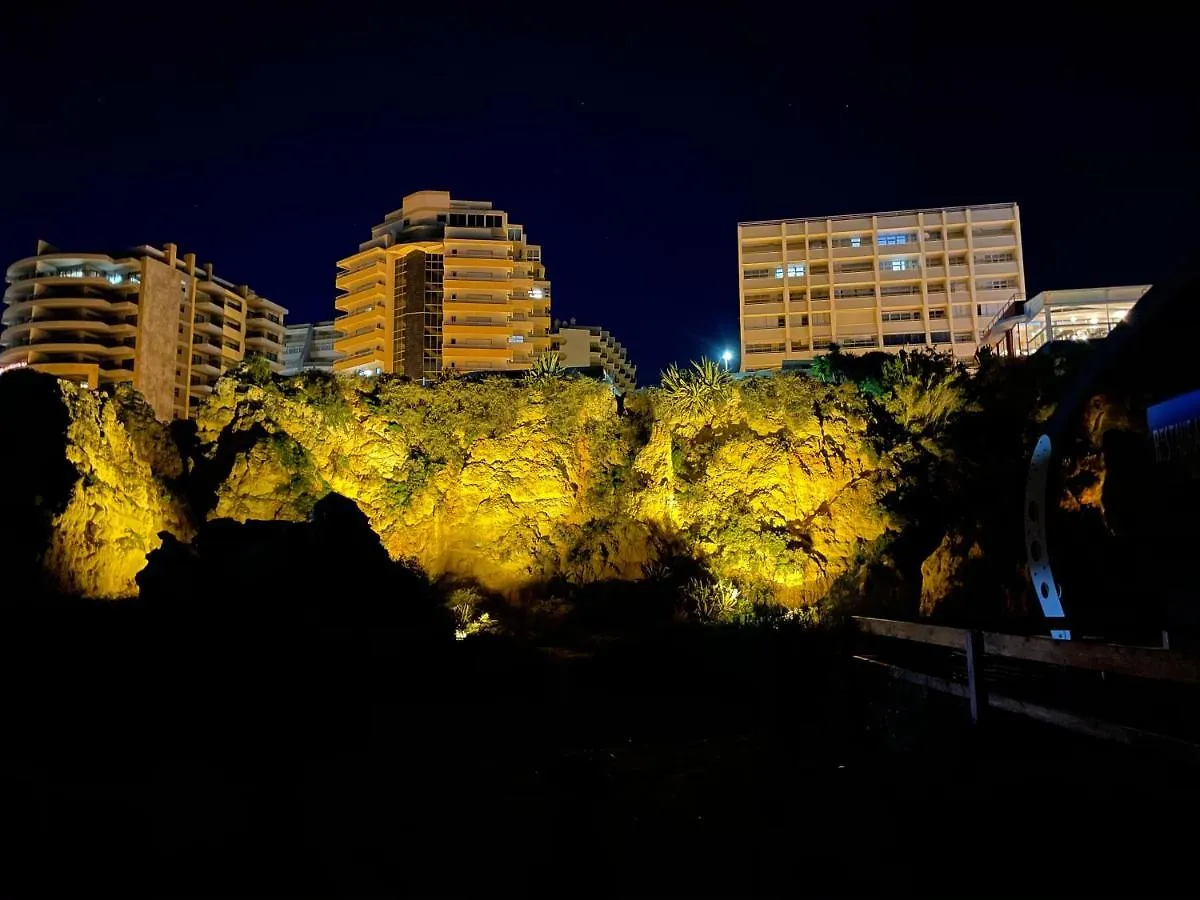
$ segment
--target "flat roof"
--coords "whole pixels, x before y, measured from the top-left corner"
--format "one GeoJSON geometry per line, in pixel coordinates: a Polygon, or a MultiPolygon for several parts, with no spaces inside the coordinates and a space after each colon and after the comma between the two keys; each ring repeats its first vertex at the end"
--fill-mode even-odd
{"type": "Polygon", "coordinates": [[[971,210],[1000,209],[1017,208],[1017,203],[1011,202],[959,206],[937,207],[904,210],[876,211],[820,216],[815,216],[739,221],[738,226],[754,225],[778,224],[792,222],[817,221],[834,221],[875,216],[898,216],[971,210]]]}

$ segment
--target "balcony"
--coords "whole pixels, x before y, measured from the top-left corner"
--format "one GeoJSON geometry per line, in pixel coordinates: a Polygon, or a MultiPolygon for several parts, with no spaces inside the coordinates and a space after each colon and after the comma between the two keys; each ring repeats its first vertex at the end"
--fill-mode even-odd
{"type": "Polygon", "coordinates": [[[442,353],[444,359],[451,357],[474,359],[498,359],[507,361],[511,355],[510,345],[506,344],[491,346],[475,346],[453,345],[443,343],[442,353]]]}
{"type": "Polygon", "coordinates": [[[768,251],[752,250],[744,249],[742,255],[742,262],[747,265],[758,263],[775,264],[782,262],[782,252],[777,248],[768,251]]]}
{"type": "MultiPolygon", "coordinates": [[[[784,305],[782,301],[775,301],[767,303],[743,303],[743,315],[749,317],[763,315],[782,315],[784,312],[784,305]]],[[[797,305],[796,299],[792,300],[793,305],[797,305]]],[[[801,300],[799,305],[803,305],[803,300],[801,300]]]]}
{"type": "MultiPolygon", "coordinates": [[[[835,247],[832,251],[832,258],[837,259],[864,258],[871,258],[875,252],[873,246],[867,238],[864,238],[860,247],[835,247]]],[[[895,252],[904,252],[902,249],[895,252]]]]}
{"type": "Polygon", "coordinates": [[[508,336],[514,329],[507,323],[485,322],[471,322],[443,320],[443,336],[485,335],[508,336]]]}
{"type": "Polygon", "coordinates": [[[1018,265],[1015,259],[1011,261],[991,263],[976,263],[974,270],[975,275],[979,277],[988,276],[1012,276],[1015,280],[1018,270],[1018,265]]]}
{"type": "Polygon", "coordinates": [[[1013,208],[1008,206],[995,209],[971,209],[970,216],[972,224],[976,224],[998,222],[1009,222],[1014,220],[1014,212],[1013,208]]]}
{"type": "Polygon", "coordinates": [[[350,291],[367,282],[374,281],[382,283],[386,278],[386,265],[383,259],[379,259],[351,270],[338,273],[335,280],[335,285],[342,290],[350,291]]]}
{"type": "Polygon", "coordinates": [[[768,224],[764,225],[745,225],[741,226],[742,239],[757,238],[781,237],[782,232],[781,226],[777,224],[768,224]]]}
{"type": "Polygon", "coordinates": [[[1005,249],[1015,249],[1017,245],[1016,234],[1009,234],[1006,235],[973,236],[972,243],[976,250],[996,248],[1005,249]]]}
{"type": "Polygon", "coordinates": [[[343,333],[351,332],[367,326],[382,323],[385,312],[382,304],[372,304],[337,319],[337,327],[343,333]]]}
{"type": "Polygon", "coordinates": [[[450,313],[461,314],[482,314],[489,313],[505,314],[513,310],[513,305],[506,299],[494,297],[474,297],[459,295],[457,297],[445,296],[443,300],[443,315],[448,317],[450,313]]]}
{"type": "Polygon", "coordinates": [[[353,290],[335,297],[334,304],[337,309],[345,311],[351,310],[366,303],[385,302],[385,288],[383,282],[370,282],[358,286],[353,290]]]}

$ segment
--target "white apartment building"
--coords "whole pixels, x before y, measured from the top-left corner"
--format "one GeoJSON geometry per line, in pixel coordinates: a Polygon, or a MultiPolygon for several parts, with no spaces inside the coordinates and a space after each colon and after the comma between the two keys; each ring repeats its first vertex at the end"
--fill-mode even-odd
{"type": "Polygon", "coordinates": [[[332,371],[335,362],[341,358],[341,354],[334,348],[335,341],[343,335],[335,328],[332,320],[313,323],[300,323],[286,325],[282,361],[283,368],[281,374],[288,376],[298,374],[302,371],[312,369],[332,371]]]}
{"type": "Polygon", "coordinates": [[[577,325],[575,319],[567,321],[556,321],[552,337],[551,349],[560,354],[560,364],[567,368],[603,368],[619,392],[624,394],[636,388],[636,366],[629,359],[627,350],[608,330],[598,326],[577,325]]]}
{"type": "Polygon", "coordinates": [[[805,362],[828,351],[833,343],[849,352],[892,351],[926,345],[962,358],[973,357],[993,318],[1013,300],[1026,296],[1018,204],[1016,203],[739,223],[738,248],[742,371],[783,368],[784,364],[805,362]]]}

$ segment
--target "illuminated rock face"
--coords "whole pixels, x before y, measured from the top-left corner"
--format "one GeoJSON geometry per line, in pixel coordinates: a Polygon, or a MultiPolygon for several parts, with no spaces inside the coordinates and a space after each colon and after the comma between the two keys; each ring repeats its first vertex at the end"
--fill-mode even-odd
{"type": "Polygon", "coordinates": [[[784,593],[839,575],[862,545],[882,533],[888,522],[875,502],[886,474],[874,468],[864,439],[865,421],[852,391],[792,377],[749,382],[711,410],[683,417],[667,413],[655,392],[647,392],[621,417],[607,387],[587,380],[449,382],[430,389],[396,382],[337,382],[315,377],[278,386],[223,381],[198,421],[202,437],[213,449],[255,431],[261,438],[237,454],[219,489],[214,516],[302,519],[322,493],[332,490],[353,499],[363,511],[393,557],[413,557],[430,575],[459,574],[506,593],[559,574],[580,581],[614,577],[637,578],[663,545],[705,559],[717,574],[767,584],[784,593]]]}
{"type": "Polygon", "coordinates": [[[44,563],[63,591],[99,598],[122,598],[137,594],[134,576],[144,567],[146,554],[161,545],[160,533],[166,531],[186,539],[191,533],[183,510],[166,486],[166,480],[181,476],[184,467],[168,432],[137,393],[128,390],[112,398],[65,381],[59,383],[69,414],[65,454],[78,473],[65,509],[54,520],[44,563]]]}
{"type": "MultiPolygon", "coordinates": [[[[878,500],[890,476],[867,446],[864,407],[853,390],[789,376],[739,383],[712,403],[681,414],[655,389],[631,398],[627,414],[621,415],[607,386],[582,378],[451,381],[429,388],[387,379],[346,380],[315,373],[287,381],[224,378],[196,419],[198,450],[186,469],[167,430],[132,393],[111,398],[64,383],[61,392],[70,414],[66,455],[79,474],[64,510],[57,516],[45,562],[63,589],[102,598],[136,594],[135,576],[165,530],[187,541],[197,517],[304,521],[320,498],[332,490],[356,502],[392,557],[413,559],[433,577],[445,574],[476,579],[489,588],[510,594],[558,575],[579,582],[610,578],[641,578],[648,563],[675,554],[703,559],[715,574],[770,588],[779,599],[799,601],[847,569],[861,549],[890,526],[878,500]],[[214,487],[211,509],[186,509],[182,496],[201,496],[214,487]]],[[[313,566],[339,566],[338,558],[309,560],[313,566]]]]}

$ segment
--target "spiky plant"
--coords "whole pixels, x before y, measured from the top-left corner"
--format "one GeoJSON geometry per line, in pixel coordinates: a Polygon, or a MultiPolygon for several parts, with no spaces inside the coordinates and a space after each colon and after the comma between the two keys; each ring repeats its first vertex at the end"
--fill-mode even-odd
{"type": "Polygon", "coordinates": [[[719,405],[728,400],[732,393],[733,379],[728,370],[720,363],[703,357],[699,362],[692,362],[690,370],[681,370],[673,364],[662,374],[661,384],[667,407],[676,414],[688,418],[712,415],[719,405]]]}
{"type": "Polygon", "coordinates": [[[556,351],[542,352],[533,362],[528,372],[528,376],[532,378],[549,378],[560,377],[565,373],[565,369],[561,363],[560,354],[556,351]]]}

